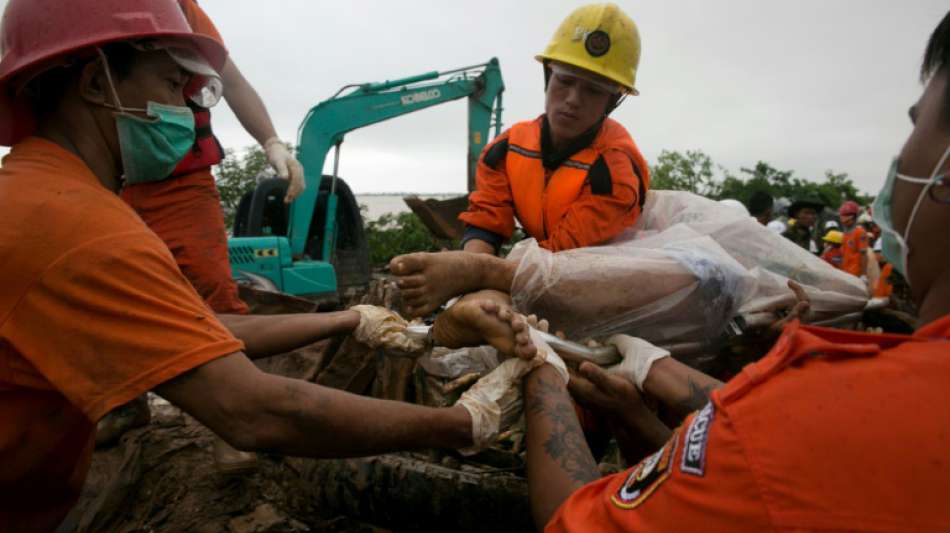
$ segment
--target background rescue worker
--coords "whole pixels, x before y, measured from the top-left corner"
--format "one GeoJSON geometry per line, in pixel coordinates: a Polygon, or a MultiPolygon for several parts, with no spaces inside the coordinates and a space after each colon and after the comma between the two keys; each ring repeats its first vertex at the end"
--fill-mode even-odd
{"type": "Polygon", "coordinates": [[[772,221],[774,200],[770,194],[764,191],[754,191],[750,197],[748,205],[748,210],[751,216],[755,217],[761,225],[767,225],[772,221]]]}
{"type": "Polygon", "coordinates": [[[783,236],[794,242],[801,247],[817,255],[819,254],[822,248],[818,242],[816,231],[817,214],[824,209],[824,204],[819,200],[808,198],[801,198],[792,203],[788,209],[789,218],[794,219],[795,223],[789,225],[783,236]]]}
{"type": "Polygon", "coordinates": [[[823,238],[825,245],[824,250],[820,257],[836,268],[841,269],[843,260],[842,253],[842,248],[843,236],[842,232],[835,230],[829,230],[823,238]]]}
{"type": "Polygon", "coordinates": [[[470,195],[469,209],[458,217],[468,226],[462,242],[464,251],[493,253],[512,236],[516,216],[527,233],[545,249],[556,251],[601,244],[613,238],[635,222],[642,208],[649,185],[649,167],[626,129],[608,116],[628,94],[638,95],[635,82],[640,55],[640,37],[635,23],[614,4],[594,4],[578,8],[561,24],[544,52],[535,58],[542,63],[545,80],[545,114],[533,120],[516,123],[486,147],[477,167],[477,190],[470,195]]]}
{"type": "Polygon", "coordinates": [[[842,253],[842,270],[858,277],[866,277],[867,271],[867,251],[869,244],[868,234],[864,227],[857,223],[861,208],[856,202],[850,200],[843,203],[839,208],[839,217],[843,234],[842,253]]]}
{"type": "MultiPolygon", "coordinates": [[[[950,425],[950,409],[945,400],[945,386],[950,374],[950,249],[946,245],[946,230],[950,225],[950,12],[931,36],[922,68],[927,87],[911,111],[914,127],[875,201],[874,218],[883,231],[882,255],[910,281],[921,325],[913,335],[873,334],[788,324],[769,354],[711,393],[704,407],[687,418],[659,450],[623,473],[601,478],[566,404],[570,401],[563,380],[551,365],[540,366],[525,377],[527,467],[530,495],[536,523],[548,531],[767,531],[776,530],[941,531],[950,529],[950,509],[944,503],[950,486],[950,462],[946,461],[947,442],[940,437],[950,425]]],[[[641,405],[626,403],[628,432],[650,435],[641,405]]],[[[627,343],[628,337],[613,340],[627,358],[639,359],[640,345],[627,343]]],[[[643,391],[651,379],[663,378],[666,356],[649,367],[643,391]]],[[[614,396],[613,380],[604,380],[603,395],[614,396]]]]}
{"type": "MultiPolygon", "coordinates": [[[[211,169],[223,159],[223,149],[212,131],[206,93],[193,91],[191,87],[185,87],[191,93],[187,102],[195,114],[196,138],[193,147],[171,172],[154,175],[127,177],[122,196],[169,247],[182,271],[213,310],[218,313],[248,313],[247,305],[239,299],[237,285],[232,279],[227,247],[227,234],[219,196],[211,169]]],[[[270,117],[259,95],[245,78],[230,57],[221,71],[221,86],[218,90],[249,134],[259,142],[278,175],[290,181],[285,201],[292,201],[304,188],[303,168],[277,136],[270,117]]],[[[193,31],[223,43],[221,36],[210,19],[194,0],[178,0],[193,31]]]]}
{"type": "Polygon", "coordinates": [[[891,297],[894,288],[891,279],[893,272],[893,266],[884,259],[882,251],[881,242],[879,238],[875,243],[873,249],[874,255],[880,269],[880,274],[877,283],[873,289],[873,297],[891,297]]]}
{"type": "MultiPolygon", "coordinates": [[[[237,285],[232,278],[223,213],[211,166],[219,163],[225,154],[211,128],[211,114],[208,104],[222,94],[243,126],[260,144],[278,175],[290,181],[285,201],[289,202],[304,189],[303,168],[277,136],[268,112],[259,95],[229,57],[222,70],[220,83],[198,91],[193,87],[185,87],[187,102],[195,117],[195,142],[184,158],[171,169],[158,169],[126,175],[121,196],[165,243],[172,252],[179,267],[209,306],[215,313],[246,314],[249,307],[239,298],[237,285]]],[[[108,444],[118,439],[127,429],[147,423],[149,419],[148,405],[142,398],[124,406],[101,421],[96,444],[108,444]]],[[[247,470],[256,464],[255,456],[231,449],[221,439],[216,439],[213,447],[216,464],[222,470],[236,472],[247,470]]],[[[193,31],[223,43],[221,35],[196,0],[179,0],[179,4],[193,31]]]]}
{"type": "Polygon", "coordinates": [[[194,119],[182,91],[197,75],[209,80],[226,64],[226,51],[217,40],[193,33],[176,0],[8,0],[0,25],[0,145],[13,147],[0,168],[0,257],[0,279],[7,281],[0,295],[0,496],[0,531],[52,531],[76,502],[89,467],[96,421],[113,408],[152,389],[239,448],[313,457],[369,455],[403,448],[462,447],[472,445],[473,420],[464,406],[438,409],[362,397],[310,383],[261,372],[246,356],[271,356],[326,337],[348,333],[363,324],[360,311],[266,316],[214,315],[182,274],[167,247],[117,195],[122,175],[178,162],[194,143],[194,119]]]}

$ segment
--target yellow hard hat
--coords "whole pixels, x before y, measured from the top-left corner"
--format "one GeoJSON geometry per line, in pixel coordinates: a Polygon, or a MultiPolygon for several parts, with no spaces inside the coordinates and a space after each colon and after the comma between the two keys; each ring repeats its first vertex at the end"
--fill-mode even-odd
{"type": "Polygon", "coordinates": [[[640,94],[634,85],[641,52],[640,36],[636,24],[614,3],[588,5],[578,8],[565,19],[556,32],[544,52],[534,57],[540,61],[557,61],[589,71],[614,81],[623,86],[630,94],[640,94]]]}
{"type": "Polygon", "coordinates": [[[843,232],[836,230],[829,230],[822,239],[826,242],[837,244],[842,244],[843,240],[843,232]]]}

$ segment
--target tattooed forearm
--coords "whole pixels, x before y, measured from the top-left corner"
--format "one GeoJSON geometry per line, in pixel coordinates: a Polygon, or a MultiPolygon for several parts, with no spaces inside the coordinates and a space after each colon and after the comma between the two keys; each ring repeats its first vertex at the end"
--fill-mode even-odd
{"type": "Polygon", "coordinates": [[[531,393],[527,395],[527,414],[547,426],[543,442],[543,447],[546,453],[574,483],[581,485],[597,479],[599,475],[596,464],[588,448],[573,407],[564,386],[552,377],[541,377],[533,387],[531,393]]]}
{"type": "Polygon", "coordinates": [[[717,389],[720,385],[713,383],[702,385],[696,383],[691,377],[687,377],[687,384],[688,390],[687,395],[676,403],[677,410],[682,414],[687,414],[701,408],[708,402],[711,392],[717,389]]]}

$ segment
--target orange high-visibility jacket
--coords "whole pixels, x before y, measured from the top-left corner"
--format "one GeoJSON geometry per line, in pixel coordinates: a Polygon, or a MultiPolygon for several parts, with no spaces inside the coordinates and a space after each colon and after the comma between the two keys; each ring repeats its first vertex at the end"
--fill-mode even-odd
{"type": "Polygon", "coordinates": [[[893,292],[893,286],[890,282],[889,279],[893,271],[893,266],[889,263],[885,263],[881,269],[880,276],[876,286],[874,289],[874,297],[890,297],[893,292]]]}
{"type": "Polygon", "coordinates": [[[842,263],[840,267],[844,271],[856,276],[860,276],[867,273],[861,271],[861,261],[864,256],[869,245],[867,231],[859,225],[855,225],[854,227],[844,233],[844,237],[842,245],[842,263]]]}
{"type": "Polygon", "coordinates": [[[601,244],[615,237],[638,219],[649,185],[648,165],[627,130],[614,120],[606,118],[590,145],[579,150],[554,169],[545,168],[542,153],[542,116],[534,120],[517,123],[497,138],[483,153],[477,169],[477,190],[470,195],[469,209],[458,217],[468,225],[495,233],[507,239],[512,236],[515,216],[530,236],[535,238],[542,247],[552,251],[557,251],[601,244]]]}

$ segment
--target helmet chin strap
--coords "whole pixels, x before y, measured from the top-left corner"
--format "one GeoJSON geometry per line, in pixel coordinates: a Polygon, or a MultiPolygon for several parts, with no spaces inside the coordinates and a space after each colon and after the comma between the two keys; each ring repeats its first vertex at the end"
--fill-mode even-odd
{"type": "Polygon", "coordinates": [[[608,102],[607,109],[604,116],[609,116],[626,98],[628,94],[624,93],[623,94],[612,96],[610,101],[608,102]]]}

